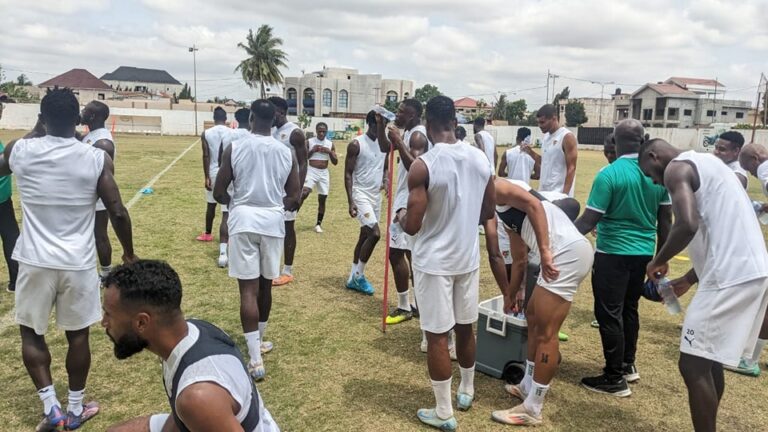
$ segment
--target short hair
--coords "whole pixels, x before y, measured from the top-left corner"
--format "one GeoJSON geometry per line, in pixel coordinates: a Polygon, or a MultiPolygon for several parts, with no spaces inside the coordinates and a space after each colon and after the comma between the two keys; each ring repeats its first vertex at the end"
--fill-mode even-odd
{"type": "Polygon", "coordinates": [[[661,143],[668,144],[664,139],[658,138],[654,138],[644,142],[640,145],[638,153],[638,161],[641,161],[646,155],[649,150],[655,149],[656,145],[661,143]]]}
{"type": "Polygon", "coordinates": [[[99,120],[105,121],[109,117],[110,113],[109,106],[104,103],[100,101],[95,100],[88,103],[94,108],[93,110],[99,120]]]}
{"type": "Polygon", "coordinates": [[[271,98],[269,100],[263,99],[259,99],[254,101],[251,105],[251,111],[256,119],[263,121],[271,122],[275,116],[276,106],[272,103],[271,98]]]}
{"type": "Polygon", "coordinates": [[[119,266],[108,274],[104,282],[105,287],[116,287],[120,294],[120,301],[137,306],[149,306],[167,313],[171,313],[180,311],[182,296],[182,288],[179,276],[176,272],[167,262],[158,260],[139,260],[133,263],[119,266]]]}
{"type": "Polygon", "coordinates": [[[251,111],[247,108],[241,108],[236,111],[234,115],[236,120],[240,125],[247,124],[248,124],[251,111]]]}
{"type": "Polygon", "coordinates": [[[444,126],[449,126],[455,121],[456,117],[454,104],[452,99],[446,96],[440,95],[431,98],[426,105],[426,117],[428,122],[438,124],[444,126]]]}
{"type": "Polygon", "coordinates": [[[401,103],[405,105],[406,106],[411,107],[415,112],[417,117],[421,118],[423,111],[423,107],[422,103],[418,100],[414,98],[410,98],[408,99],[404,99],[401,103]]]}
{"type": "Polygon", "coordinates": [[[376,115],[375,111],[372,110],[367,113],[366,118],[366,124],[372,127],[376,127],[377,125],[376,119],[376,115]]]}
{"type": "Polygon", "coordinates": [[[539,117],[550,118],[557,117],[557,109],[555,105],[551,104],[546,104],[539,108],[536,114],[537,119],[539,117]]]}
{"type": "Polygon", "coordinates": [[[528,137],[531,136],[531,130],[527,127],[522,127],[517,130],[517,134],[516,139],[519,140],[523,140],[528,137]]]}
{"type": "Polygon", "coordinates": [[[213,117],[214,121],[226,121],[227,117],[227,113],[226,112],[222,107],[219,106],[214,109],[213,113],[213,117]]]}
{"type": "Polygon", "coordinates": [[[576,220],[580,212],[580,203],[576,199],[568,197],[553,201],[553,204],[560,208],[568,217],[572,222],[576,220]]]}
{"type": "Polygon", "coordinates": [[[727,131],[723,133],[717,138],[730,142],[740,149],[742,148],[745,142],[744,136],[740,133],[736,131],[727,131]]]}
{"type": "Polygon", "coordinates": [[[277,96],[273,96],[268,98],[268,101],[272,103],[276,108],[281,110],[282,112],[287,113],[288,111],[288,105],[286,100],[281,97],[277,96]]]}
{"type": "Polygon", "coordinates": [[[47,125],[57,128],[73,127],[77,125],[80,112],[79,103],[76,97],[70,88],[61,88],[55,87],[52,89],[48,89],[41,102],[40,109],[47,125]]]}
{"type": "Polygon", "coordinates": [[[466,129],[462,126],[457,126],[455,133],[456,137],[463,140],[467,135],[466,129]]]}
{"type": "Polygon", "coordinates": [[[604,137],[603,144],[605,146],[615,146],[614,135],[614,134],[615,133],[611,132],[604,137]]]}
{"type": "Polygon", "coordinates": [[[320,122],[316,125],[315,129],[317,130],[317,128],[324,127],[325,127],[327,131],[328,127],[328,125],[324,122],[320,122]]]}
{"type": "Polygon", "coordinates": [[[474,118],[473,124],[478,127],[484,127],[486,124],[486,119],[483,117],[479,117],[475,119],[474,118]]]}

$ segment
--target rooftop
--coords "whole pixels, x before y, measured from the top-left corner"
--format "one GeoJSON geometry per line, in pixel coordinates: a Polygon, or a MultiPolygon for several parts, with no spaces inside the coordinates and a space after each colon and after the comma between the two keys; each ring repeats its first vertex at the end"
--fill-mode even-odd
{"type": "Polygon", "coordinates": [[[682,86],[693,85],[701,86],[722,87],[726,86],[716,80],[710,79],[693,78],[679,77],[671,77],[664,82],[668,84],[674,83],[682,86]]]}
{"type": "Polygon", "coordinates": [[[471,98],[467,97],[463,97],[454,101],[454,107],[457,108],[477,108],[477,101],[471,98]]]}
{"type": "Polygon", "coordinates": [[[149,69],[124,66],[120,66],[113,72],[105,74],[101,77],[102,80],[117,81],[125,81],[149,83],[154,83],[180,85],[182,84],[171,76],[167,71],[163,70],[149,69]]]}
{"type": "Polygon", "coordinates": [[[63,88],[82,89],[98,89],[111,90],[111,87],[86,70],[84,69],[73,69],[69,71],[48,80],[39,84],[38,87],[42,88],[59,86],[63,88]]]}

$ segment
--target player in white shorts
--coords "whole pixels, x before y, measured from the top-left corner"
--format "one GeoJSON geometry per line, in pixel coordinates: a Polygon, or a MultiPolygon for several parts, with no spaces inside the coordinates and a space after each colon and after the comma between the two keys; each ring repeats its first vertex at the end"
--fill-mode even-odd
{"type": "Polygon", "coordinates": [[[647,266],[647,274],[653,281],[668,273],[668,261],[687,247],[694,268],[671,283],[678,297],[688,291],[693,283],[700,285],[687,310],[681,335],[679,368],[688,389],[691,415],[695,431],[715,431],[719,403],[724,391],[723,365],[738,366],[741,357],[753,352],[768,301],[768,255],[760,227],[746,191],[730,169],[713,155],[679,150],[663,140],[655,139],[640,147],[639,162],[641,170],[657,184],[664,184],[670,195],[675,221],[667,240],[647,266]]]}
{"type": "MultiPolygon", "coordinates": [[[[212,192],[219,166],[219,157],[221,153],[221,147],[226,136],[230,133],[230,129],[226,126],[227,116],[226,111],[220,107],[216,107],[213,112],[214,126],[204,131],[201,136],[202,155],[206,200],[205,231],[196,238],[197,241],[209,242],[213,240],[212,231],[217,204],[212,192]]],[[[227,208],[222,205],[222,220],[220,226],[220,235],[222,227],[226,226],[227,208]]],[[[226,246],[226,243],[220,239],[220,242],[226,246]]]]}
{"type": "Polygon", "coordinates": [[[113,176],[113,164],[104,151],[81,142],[75,138],[75,128],[79,121],[79,103],[70,89],[48,90],[40,105],[40,119],[46,131],[44,137],[34,132],[19,140],[9,143],[0,159],[0,175],[15,174],[22,205],[22,230],[12,257],[20,264],[15,296],[15,321],[20,325],[22,359],[43,404],[44,417],[36,430],[75,429],[98,412],[98,403],[83,404],[86,381],[90,367],[89,326],[102,319],[94,237],[95,206],[98,199],[102,199],[123,249],[123,260],[134,261],[130,216],[122,203],[119,190],[113,176]],[[68,343],[66,365],[69,381],[68,410],[64,414],[55,392],[50,369],[51,357],[45,338],[51,313],[55,306],[56,325],[65,331],[68,343]]]}
{"type": "Polygon", "coordinates": [[[270,128],[274,120],[276,108],[269,100],[259,99],[251,104],[251,134],[231,143],[223,152],[221,165],[214,189],[214,195],[218,202],[230,207],[229,230],[229,276],[237,279],[240,293],[240,318],[250,358],[248,368],[254,380],[261,380],[266,375],[261,353],[271,351],[272,343],[262,342],[271,310],[272,296],[271,291],[273,279],[278,276],[285,226],[283,219],[283,209],[290,211],[297,209],[301,192],[298,167],[295,157],[289,148],[272,137],[270,128]],[[231,183],[233,187],[233,195],[229,195],[228,189],[231,183]]]}
{"type": "MultiPolygon", "coordinates": [[[[498,178],[495,185],[497,213],[510,237],[513,258],[512,273],[508,292],[504,294],[505,311],[520,311],[521,285],[525,278],[529,250],[538,252],[541,271],[525,311],[528,327],[528,344],[525,376],[519,386],[511,385],[505,386],[508,392],[524,402],[510,409],[492,412],[493,420],[514,425],[537,425],[543,422],[541,411],[550,383],[557,371],[560,357],[558,335],[559,330],[569,311],[578,286],[589,273],[593,263],[593,250],[589,241],[579,233],[566,212],[521,181],[498,178]]],[[[560,205],[573,207],[577,205],[575,200],[566,198],[560,205]]]]}
{"type": "Polygon", "coordinates": [[[324,217],[326,206],[326,202],[330,188],[330,174],[328,169],[329,161],[334,165],[338,165],[338,159],[333,142],[326,138],[328,127],[326,123],[321,122],[316,125],[316,137],[311,138],[308,143],[309,153],[309,159],[306,179],[304,183],[302,194],[302,202],[306,199],[311,192],[317,187],[318,195],[318,208],[317,221],[315,227],[315,232],[319,233],[323,232],[321,225],[324,217]]]}
{"type": "Polygon", "coordinates": [[[446,96],[436,96],[426,103],[426,122],[427,134],[435,144],[432,149],[422,155],[411,165],[408,176],[409,195],[406,213],[398,220],[406,234],[416,235],[412,249],[414,276],[414,289],[419,307],[421,329],[426,332],[428,343],[427,365],[436,402],[436,408],[418,410],[417,417],[424,423],[443,430],[456,430],[457,424],[453,411],[451,397],[452,368],[449,353],[449,331],[453,328],[456,334],[456,347],[461,377],[456,399],[458,410],[470,410],[474,397],[475,339],[472,326],[478,316],[479,276],[480,257],[477,224],[493,218],[493,170],[486,156],[475,147],[462,144],[455,136],[456,116],[453,101],[446,96]]]}
{"type": "MultiPolygon", "coordinates": [[[[274,104],[276,109],[272,132],[273,137],[293,151],[298,164],[300,185],[304,184],[307,174],[308,151],[304,132],[299,126],[287,120],[288,105],[286,100],[280,97],[271,97],[267,99],[274,104]]],[[[286,209],[284,216],[285,226],[284,253],[284,266],[280,276],[273,281],[274,286],[286,285],[294,280],[292,269],[297,243],[295,228],[295,221],[299,208],[292,210],[286,209]]]]}
{"type": "Polygon", "coordinates": [[[345,163],[345,188],[347,196],[349,215],[360,222],[360,233],[353,255],[352,269],[346,284],[347,288],[372,296],[375,290],[365,276],[365,267],[374,249],[380,238],[379,222],[381,214],[381,192],[387,176],[387,168],[386,159],[388,152],[383,151],[376,137],[377,131],[377,118],[373,110],[366,115],[367,132],[357,137],[348,145],[345,163]]]}

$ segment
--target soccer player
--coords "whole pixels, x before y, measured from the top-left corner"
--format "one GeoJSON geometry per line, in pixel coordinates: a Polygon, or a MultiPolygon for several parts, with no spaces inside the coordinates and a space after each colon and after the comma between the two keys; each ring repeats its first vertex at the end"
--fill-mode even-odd
{"type": "Polygon", "coordinates": [[[426,105],[426,126],[435,146],[412,163],[408,175],[409,196],[406,213],[399,213],[398,221],[408,235],[416,236],[413,247],[414,288],[420,311],[420,326],[426,333],[428,341],[428,369],[437,406],[431,409],[420,409],[417,414],[421,422],[443,430],[455,430],[457,426],[451,402],[451,388],[452,374],[448,346],[450,329],[455,329],[457,350],[461,379],[456,398],[458,410],[470,410],[474,396],[475,342],[472,326],[478,315],[479,275],[479,242],[476,225],[493,217],[494,189],[492,179],[493,169],[484,154],[471,146],[462,145],[455,137],[456,122],[453,101],[444,95],[431,98],[426,105]]]}
{"type": "Polygon", "coordinates": [[[541,168],[539,192],[551,191],[560,192],[572,197],[574,196],[575,180],[577,160],[578,155],[577,150],[578,144],[575,136],[566,128],[560,126],[557,109],[553,104],[545,104],[538,110],[536,116],[539,127],[544,134],[541,149],[541,168]]]}
{"type": "Polygon", "coordinates": [[[745,189],[748,187],[748,173],[739,165],[739,154],[744,144],[745,140],[742,134],[736,131],[728,131],[721,134],[715,142],[715,149],[713,154],[724,162],[735,174],[745,189]]]}
{"type": "Polygon", "coordinates": [[[688,291],[698,281],[699,287],[687,310],[681,335],[679,368],[688,390],[692,421],[696,431],[715,431],[719,403],[724,391],[723,365],[738,366],[741,355],[754,349],[768,300],[768,255],[760,227],[746,192],[731,170],[713,155],[679,150],[663,140],[655,139],[640,147],[639,168],[657,184],[664,184],[671,197],[674,219],[674,224],[668,238],[647,267],[647,275],[655,281],[668,273],[668,261],[687,247],[693,264],[693,269],[671,283],[678,297],[688,291]]]}
{"type": "Polygon", "coordinates": [[[495,140],[491,134],[485,130],[486,120],[482,117],[478,117],[473,122],[473,129],[475,145],[480,149],[483,150],[493,167],[495,173],[498,157],[496,153],[495,140]]]}
{"type": "Polygon", "coordinates": [[[530,150],[531,138],[531,130],[525,126],[518,129],[516,139],[517,146],[510,149],[506,150],[499,165],[498,173],[500,177],[505,177],[510,179],[522,181],[528,184],[531,178],[535,179],[539,179],[539,174],[541,158],[530,150]]]}
{"type": "Polygon", "coordinates": [[[336,154],[335,146],[332,141],[326,138],[328,130],[327,123],[321,122],[316,125],[316,137],[309,139],[309,164],[307,172],[307,177],[304,184],[302,194],[302,203],[317,185],[318,195],[318,212],[315,232],[319,233],[323,232],[321,225],[324,217],[326,206],[326,202],[330,188],[330,174],[328,170],[329,161],[334,165],[338,165],[338,158],[336,154]]]}
{"type": "MultiPolygon", "coordinates": [[[[99,101],[91,101],[83,110],[81,114],[81,124],[88,126],[89,133],[82,138],[83,142],[105,151],[115,164],[116,154],[116,148],[112,134],[104,125],[109,115],[109,106],[99,101]]],[[[96,203],[95,229],[94,233],[98,258],[101,266],[99,274],[103,279],[111,270],[112,249],[107,229],[109,220],[104,203],[100,200],[96,203]]]]}
{"type": "MultiPolygon", "coordinates": [[[[506,391],[524,402],[512,408],[493,412],[492,418],[501,423],[524,426],[541,424],[543,420],[541,412],[546,394],[560,362],[558,332],[569,311],[578,286],[589,273],[593,258],[593,251],[590,242],[578,232],[566,212],[532,189],[524,182],[506,179],[497,179],[495,189],[496,211],[509,235],[513,257],[512,276],[508,290],[504,296],[505,311],[520,311],[521,293],[520,286],[525,277],[529,250],[538,252],[541,271],[526,308],[525,313],[528,325],[528,341],[525,377],[519,386],[511,385],[506,386],[506,391]]],[[[576,208],[569,213],[578,213],[578,203],[567,197],[562,206],[576,208]]]]}
{"type": "Polygon", "coordinates": [[[462,126],[457,126],[455,132],[455,133],[457,140],[461,141],[465,141],[467,134],[467,133],[466,129],[462,126]]]}
{"type": "MultiPolygon", "coordinates": [[[[19,229],[14,210],[12,199],[12,180],[10,175],[5,176],[0,176],[0,238],[2,239],[4,256],[9,275],[9,281],[7,287],[8,292],[14,292],[16,284],[18,272],[18,263],[12,258],[12,254],[19,235],[19,229]]],[[[2,118],[4,105],[0,102],[0,118],[2,118]]],[[[0,141],[0,154],[4,151],[4,146],[0,141]]]]}
{"type": "MultiPolygon", "coordinates": [[[[288,105],[285,99],[275,96],[268,99],[276,107],[274,124],[272,130],[273,137],[292,150],[298,164],[300,185],[304,184],[307,174],[307,167],[308,151],[304,132],[295,124],[287,120],[288,105]]],[[[297,243],[295,228],[295,220],[299,209],[290,210],[286,209],[284,217],[285,223],[284,256],[284,266],[280,276],[272,282],[275,287],[287,284],[294,280],[292,269],[297,243]]]]}
{"type": "Polygon", "coordinates": [[[272,297],[271,292],[272,280],[278,276],[281,251],[285,229],[282,210],[293,211],[298,207],[301,192],[298,167],[295,157],[289,148],[272,137],[270,129],[275,118],[276,108],[269,100],[259,99],[251,104],[251,134],[241,139],[233,141],[223,152],[221,165],[214,189],[214,196],[219,203],[230,207],[229,230],[230,249],[229,276],[237,279],[240,293],[240,317],[249,354],[248,370],[254,380],[262,380],[266,374],[261,354],[271,351],[273,345],[269,342],[262,342],[271,309],[272,297]],[[229,195],[229,184],[233,185],[233,195],[229,195]]]}
{"type": "MultiPolygon", "coordinates": [[[[227,116],[226,111],[220,107],[215,107],[213,114],[214,126],[204,131],[201,135],[203,168],[204,174],[204,184],[206,192],[206,199],[207,203],[205,221],[205,232],[195,239],[199,241],[209,242],[213,240],[212,233],[211,235],[217,205],[212,192],[213,188],[219,168],[219,160],[220,150],[225,137],[230,133],[230,129],[226,126],[227,116]]],[[[223,227],[227,225],[226,218],[227,207],[222,206],[222,220],[220,226],[220,234],[223,227]]],[[[226,250],[226,242],[220,239],[220,249],[226,250]]]]}
{"type": "Polygon", "coordinates": [[[165,261],[141,260],[135,263],[118,267],[106,279],[103,306],[105,312],[102,324],[114,346],[114,354],[119,359],[126,359],[146,349],[162,359],[162,373],[171,412],[137,418],[109,428],[109,432],[220,431],[275,432],[279,431],[254,384],[249,378],[240,352],[235,343],[227,334],[211,323],[194,319],[186,320],[180,306],[182,298],[182,286],[178,275],[165,261]]]}
{"type": "Polygon", "coordinates": [[[41,101],[40,121],[45,128],[46,136],[35,134],[9,143],[0,159],[0,175],[15,174],[22,204],[23,228],[12,257],[20,264],[15,295],[15,320],[20,326],[23,361],[43,404],[44,418],[38,426],[39,430],[62,428],[75,429],[98,412],[98,403],[83,404],[85,387],[90,365],[89,326],[101,319],[99,280],[95,265],[94,219],[97,199],[102,199],[123,249],[123,261],[130,262],[136,260],[133,250],[131,222],[114,179],[112,161],[103,151],[75,139],[75,127],[80,122],[79,103],[71,90],[56,88],[48,91],[41,101]],[[63,413],[55,392],[50,369],[51,357],[45,338],[51,313],[55,304],[57,326],[65,331],[68,343],[66,365],[69,381],[68,410],[63,413]]]}
{"type": "Polygon", "coordinates": [[[360,231],[357,244],[354,250],[352,268],[346,284],[347,288],[369,295],[374,295],[374,288],[365,277],[365,267],[380,237],[379,225],[382,187],[386,184],[387,171],[386,156],[389,152],[382,149],[377,139],[377,119],[374,111],[370,111],[366,117],[367,130],[365,134],[359,136],[348,144],[345,165],[345,187],[348,203],[349,216],[357,219],[360,224],[360,231]]]}
{"type": "Polygon", "coordinates": [[[636,352],[640,326],[638,307],[645,280],[645,269],[657,248],[666,242],[672,222],[671,204],[668,193],[662,186],[656,185],[639,170],[637,156],[640,147],[645,140],[643,126],[637,119],[625,119],[616,125],[613,138],[618,159],[598,172],[592,186],[585,212],[576,222],[576,226],[583,235],[597,227],[598,233],[592,280],[595,316],[599,325],[605,363],[602,375],[581,379],[582,386],[596,392],[621,397],[632,395],[628,384],[639,380],[640,376],[635,364],[636,352]]]}

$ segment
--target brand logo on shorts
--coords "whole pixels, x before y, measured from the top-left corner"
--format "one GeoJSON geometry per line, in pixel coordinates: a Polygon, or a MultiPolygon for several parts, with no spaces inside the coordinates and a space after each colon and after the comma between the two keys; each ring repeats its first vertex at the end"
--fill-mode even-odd
{"type": "Polygon", "coordinates": [[[365,218],[367,219],[371,217],[371,214],[369,213],[365,213],[364,215],[364,219],[365,218]]]}

